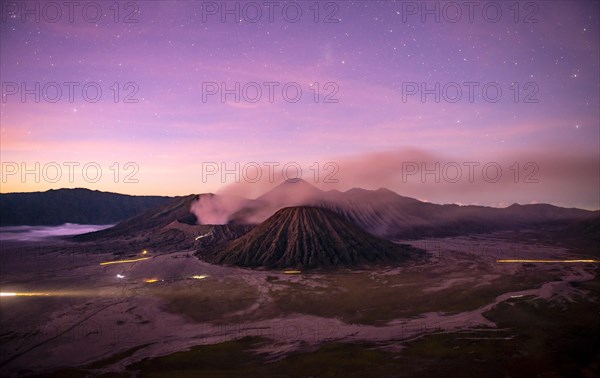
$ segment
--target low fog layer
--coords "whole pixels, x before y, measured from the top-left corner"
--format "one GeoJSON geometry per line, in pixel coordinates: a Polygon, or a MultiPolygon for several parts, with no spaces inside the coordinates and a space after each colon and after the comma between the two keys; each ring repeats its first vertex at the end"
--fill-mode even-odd
{"type": "Polygon", "coordinates": [[[108,228],[114,225],[84,225],[67,223],[59,226],[12,226],[0,227],[0,241],[6,241],[10,240],[21,241],[37,241],[48,238],[55,237],[75,235],[97,231],[108,228]]]}

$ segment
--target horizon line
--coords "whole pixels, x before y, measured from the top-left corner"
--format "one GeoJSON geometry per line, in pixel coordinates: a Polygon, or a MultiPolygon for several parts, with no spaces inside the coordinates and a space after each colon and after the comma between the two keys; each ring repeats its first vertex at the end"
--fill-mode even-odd
{"type": "MultiPolygon", "coordinates": [[[[358,187],[353,187],[344,191],[336,189],[323,190],[313,185],[305,180],[299,179],[303,182],[307,183],[315,188],[324,192],[337,191],[341,193],[346,193],[351,190],[358,189],[373,192],[380,190],[387,190],[399,196],[412,199],[424,203],[429,203],[439,205],[454,205],[462,207],[472,206],[477,207],[483,207],[503,209],[514,206],[545,205],[568,209],[576,209],[594,212],[600,211],[600,207],[596,208],[569,206],[545,202],[536,202],[524,203],[514,202],[508,205],[502,206],[498,205],[474,203],[469,204],[452,202],[434,202],[403,195],[391,189],[384,187],[380,187],[376,189],[366,189],[358,187]]],[[[162,194],[134,194],[97,189],[93,189],[77,186],[79,187],[70,187],[52,188],[44,190],[11,192],[4,192],[0,190],[0,195],[21,194],[27,194],[44,193],[52,191],[65,190],[85,190],[93,192],[97,192],[136,197],[165,197],[169,198],[206,195],[210,194],[212,195],[229,196],[226,194],[221,194],[217,192],[207,192],[197,193],[161,195],[162,194]]],[[[284,183],[289,182],[289,180],[285,180],[275,186],[271,190],[284,183]]],[[[260,195],[255,198],[236,196],[238,197],[252,200],[260,197],[260,195]]],[[[263,194],[269,193],[269,190],[263,194]]]]}

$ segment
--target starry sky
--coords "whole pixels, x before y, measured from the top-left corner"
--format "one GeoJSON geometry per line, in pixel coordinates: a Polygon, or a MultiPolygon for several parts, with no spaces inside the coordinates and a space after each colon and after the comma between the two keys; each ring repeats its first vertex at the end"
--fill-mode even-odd
{"type": "MultiPolygon", "coordinates": [[[[37,191],[67,187],[81,187],[131,194],[179,195],[221,191],[235,180],[235,175],[206,175],[208,165],[232,169],[253,162],[264,167],[261,182],[269,175],[265,162],[278,164],[276,171],[290,162],[303,167],[302,178],[323,189],[389,188],[401,194],[433,202],[505,206],[510,204],[543,202],[594,209],[600,208],[599,2],[477,2],[474,9],[445,7],[445,2],[362,1],[314,2],[274,2],[273,8],[247,2],[141,1],[131,2],[98,2],[101,11],[82,1],[69,19],[69,9],[61,5],[62,17],[43,2],[2,3],[0,61],[2,87],[1,128],[2,192],[37,191]],[[493,183],[480,169],[490,163],[502,169],[501,178],[493,183]],[[462,168],[461,180],[448,179],[455,164],[462,168]],[[477,163],[473,180],[467,179],[468,163],[477,163]],[[441,179],[420,173],[437,166],[441,179]],[[83,165],[91,163],[93,169],[84,176],[83,165]],[[40,173],[22,176],[23,168],[40,173]],[[418,172],[407,175],[407,169],[416,167],[418,172]],[[68,164],[74,167],[70,178],[68,164]]],[[[264,187],[247,181],[242,173],[241,184],[251,197],[264,187]]]]}

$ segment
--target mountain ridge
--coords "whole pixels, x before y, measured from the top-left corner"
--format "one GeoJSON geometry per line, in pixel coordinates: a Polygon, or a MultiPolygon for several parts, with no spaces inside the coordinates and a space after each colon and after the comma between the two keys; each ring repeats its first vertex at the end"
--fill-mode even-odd
{"type": "Polygon", "coordinates": [[[37,225],[53,226],[68,223],[91,224],[113,224],[139,214],[149,209],[167,202],[172,197],[162,196],[137,196],[79,188],[65,188],[61,189],[52,189],[41,192],[30,192],[0,193],[0,226],[37,225]]]}
{"type": "MultiPolygon", "coordinates": [[[[598,216],[600,211],[591,211],[572,208],[564,208],[549,204],[513,205],[503,208],[469,205],[464,206],[453,204],[439,205],[404,196],[385,188],[374,190],[353,188],[343,192],[335,190],[322,191],[305,181],[287,182],[281,184],[256,199],[237,199],[240,209],[234,206],[231,214],[222,218],[236,230],[232,235],[240,235],[264,221],[283,207],[304,206],[327,208],[371,234],[389,240],[402,240],[429,237],[441,237],[549,226],[558,228],[598,216]]],[[[131,216],[104,224],[117,223],[114,227],[74,238],[78,240],[103,240],[134,235],[148,235],[143,239],[152,240],[152,234],[174,222],[181,224],[194,225],[198,222],[197,211],[191,208],[202,199],[218,207],[227,203],[228,197],[218,194],[206,193],[177,197],[159,197],[158,205],[141,207],[131,216]]],[[[89,218],[65,217],[52,224],[73,223],[102,224],[104,217],[91,218],[99,207],[121,206],[119,201],[106,204],[107,198],[133,197],[114,193],[94,191],[86,189],[63,189],[49,192],[55,194],[82,193],[98,197],[95,207],[79,200],[73,212],[80,211],[87,214],[89,218]]],[[[39,225],[46,221],[33,205],[27,205],[31,210],[27,216],[40,218],[39,225]]],[[[46,201],[50,206],[59,210],[64,200],[46,201]]],[[[10,194],[1,194],[0,209],[7,208],[5,199],[10,198],[10,194]]],[[[199,233],[206,228],[198,227],[198,231],[178,237],[182,240],[199,233]]],[[[216,236],[207,239],[204,243],[210,240],[220,243],[216,236]]],[[[177,227],[172,227],[168,232],[177,233],[177,227]]],[[[126,208],[117,211],[128,215],[126,208]]],[[[4,220],[7,213],[3,211],[0,218],[4,220]]]]}

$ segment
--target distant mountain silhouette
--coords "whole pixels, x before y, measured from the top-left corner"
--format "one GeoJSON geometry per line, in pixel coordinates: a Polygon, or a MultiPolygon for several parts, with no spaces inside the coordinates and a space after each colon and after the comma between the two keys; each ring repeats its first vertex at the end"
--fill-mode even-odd
{"type": "Polygon", "coordinates": [[[441,205],[423,202],[400,196],[393,192],[386,190],[368,191],[360,189],[354,189],[337,196],[325,197],[319,204],[343,215],[373,234],[392,239],[453,236],[502,230],[514,230],[565,225],[577,220],[587,219],[594,216],[594,212],[583,210],[562,208],[546,204],[524,205],[515,205],[505,208],[497,208],[477,206],[441,205]]]}
{"type": "Polygon", "coordinates": [[[275,203],[295,201],[300,202],[307,198],[311,198],[322,195],[323,191],[314,186],[302,179],[294,179],[290,180],[286,180],[271,190],[262,195],[256,199],[257,202],[270,203],[275,203]]]}
{"type": "Polygon", "coordinates": [[[230,217],[229,223],[236,224],[259,224],[279,210],[285,207],[308,205],[312,204],[316,198],[321,198],[325,192],[321,190],[301,179],[285,180],[274,188],[254,200],[248,200],[247,203],[230,217]]]}
{"type": "Polygon", "coordinates": [[[252,202],[232,215],[230,221],[235,224],[258,224],[278,210],[287,206],[311,206],[329,209],[339,214],[372,234],[389,239],[404,239],[451,236],[505,230],[567,225],[575,221],[588,219],[600,213],[585,210],[562,208],[546,204],[521,205],[515,204],[506,208],[497,208],[478,206],[439,205],[401,196],[387,189],[369,190],[357,188],[342,192],[336,190],[322,191],[300,180],[297,184],[286,182],[252,202]],[[284,195],[287,190],[289,195],[284,195]]]}
{"type": "Polygon", "coordinates": [[[248,267],[285,268],[321,268],[359,265],[378,262],[406,260],[417,255],[417,249],[392,243],[369,234],[337,214],[327,209],[310,207],[291,207],[280,210],[264,222],[240,238],[213,247],[199,248],[197,255],[202,259],[215,263],[248,267]]]}
{"type": "Polygon", "coordinates": [[[49,190],[45,192],[19,193],[12,193],[0,194],[0,226],[31,225],[58,225],[66,223],[93,224],[113,224],[141,213],[151,208],[165,204],[169,201],[171,197],[155,196],[133,196],[78,188],[76,189],[67,189],[49,190]]]}

